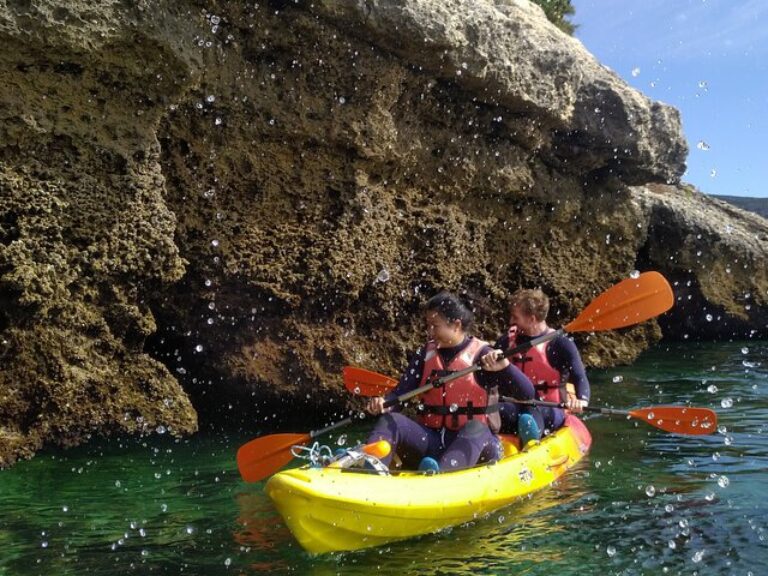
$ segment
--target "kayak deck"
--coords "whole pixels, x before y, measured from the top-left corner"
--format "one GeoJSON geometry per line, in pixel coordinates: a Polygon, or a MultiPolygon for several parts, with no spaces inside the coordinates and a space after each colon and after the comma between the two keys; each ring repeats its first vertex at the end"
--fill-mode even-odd
{"type": "Polygon", "coordinates": [[[311,553],[319,553],[360,549],[433,532],[470,521],[494,511],[522,497],[548,486],[578,462],[591,446],[591,438],[586,426],[577,418],[568,415],[567,425],[545,439],[538,445],[520,453],[512,442],[504,441],[505,456],[497,462],[457,471],[431,475],[410,471],[389,475],[374,474],[358,469],[321,468],[303,467],[279,472],[267,482],[266,491],[301,546],[311,553]]]}

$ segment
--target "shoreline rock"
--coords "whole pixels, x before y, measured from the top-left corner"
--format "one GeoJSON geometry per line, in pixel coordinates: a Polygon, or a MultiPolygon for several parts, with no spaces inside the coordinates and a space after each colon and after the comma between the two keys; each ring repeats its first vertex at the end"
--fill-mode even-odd
{"type": "Polygon", "coordinates": [[[261,429],[320,422],[355,406],[341,386],[341,366],[351,363],[395,375],[422,338],[419,304],[440,287],[461,291],[476,307],[480,334],[491,339],[504,328],[506,295],[519,286],[540,286],[553,296],[552,325],[564,324],[604,289],[638,269],[658,269],[676,283],[680,312],[633,329],[577,338],[591,366],[630,362],[644,349],[683,326],[689,337],[766,336],[765,221],[717,203],[678,183],[687,153],[677,111],[634,91],[524,0],[439,2],[415,1],[279,3],[187,2],[13,3],[0,8],[0,78],[8,88],[0,96],[0,396],[0,467],[48,444],[75,445],[95,433],[189,433],[212,422],[261,429]]]}

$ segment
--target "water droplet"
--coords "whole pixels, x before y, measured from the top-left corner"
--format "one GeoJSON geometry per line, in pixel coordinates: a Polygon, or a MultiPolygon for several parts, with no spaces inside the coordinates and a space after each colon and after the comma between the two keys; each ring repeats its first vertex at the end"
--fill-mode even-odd
{"type": "Polygon", "coordinates": [[[163,512],[167,512],[168,507],[167,504],[163,503],[162,505],[161,503],[161,511],[163,512]]]}
{"type": "Polygon", "coordinates": [[[719,460],[721,456],[720,456],[719,452],[714,452],[712,455],[712,457],[713,461],[717,461],[719,460]]]}
{"type": "Polygon", "coordinates": [[[637,77],[640,75],[641,71],[639,67],[636,67],[632,69],[631,74],[633,77],[637,77]]]}
{"type": "Polygon", "coordinates": [[[355,395],[359,395],[361,392],[361,390],[359,386],[356,386],[353,391],[353,392],[355,395]]]}
{"type": "Polygon", "coordinates": [[[48,543],[47,541],[43,541],[41,544],[42,549],[43,548],[47,548],[48,547],[48,543]]]}
{"type": "Polygon", "coordinates": [[[344,96],[340,96],[338,99],[339,103],[343,105],[344,103],[345,105],[346,100],[344,96]]]}
{"type": "Polygon", "coordinates": [[[458,406],[456,403],[452,403],[449,407],[449,412],[453,413],[457,412],[458,408],[458,406]]]}
{"type": "Polygon", "coordinates": [[[706,142],[702,140],[697,143],[697,148],[703,151],[707,151],[711,148],[710,147],[706,142]]]}
{"type": "Polygon", "coordinates": [[[708,85],[707,82],[702,80],[698,82],[698,87],[704,89],[706,89],[708,85]]]}
{"type": "Polygon", "coordinates": [[[670,513],[674,511],[674,506],[671,504],[669,503],[665,505],[665,511],[668,513],[670,513]]]}
{"type": "Polygon", "coordinates": [[[195,348],[195,351],[199,353],[200,352],[202,352],[204,348],[203,347],[201,344],[197,344],[195,348]]]}
{"type": "Polygon", "coordinates": [[[338,446],[342,446],[346,444],[347,442],[347,434],[343,434],[338,437],[336,442],[338,446]]]}
{"type": "Polygon", "coordinates": [[[215,100],[215,96],[213,95],[208,95],[206,98],[206,102],[211,103],[213,103],[215,100]]]}
{"type": "Polygon", "coordinates": [[[503,515],[499,515],[497,521],[498,519],[498,523],[502,524],[505,520],[505,516],[503,515]]]}
{"type": "Polygon", "coordinates": [[[711,322],[713,320],[713,316],[711,314],[707,314],[705,317],[705,318],[707,322],[711,322]]]}
{"type": "Polygon", "coordinates": [[[619,383],[623,382],[624,378],[622,375],[617,375],[612,378],[612,382],[615,383],[619,383]]]}
{"type": "Polygon", "coordinates": [[[115,486],[119,488],[121,487],[121,482],[118,480],[115,481],[115,486]]]}
{"type": "Polygon", "coordinates": [[[718,389],[716,385],[712,384],[711,384],[707,387],[707,391],[710,393],[714,394],[718,392],[718,389]]]}
{"type": "Polygon", "coordinates": [[[724,475],[720,475],[717,481],[718,485],[722,488],[726,488],[729,484],[730,482],[728,477],[724,475]]]}
{"type": "Polygon", "coordinates": [[[741,353],[743,354],[747,354],[749,353],[749,349],[746,347],[742,347],[741,349],[741,353]]]}
{"type": "Polygon", "coordinates": [[[649,412],[647,415],[647,418],[649,421],[654,419],[655,415],[653,412],[649,412]]]}
{"type": "Polygon", "coordinates": [[[376,279],[379,282],[383,283],[387,282],[390,278],[390,274],[388,270],[386,268],[382,268],[379,272],[376,279]]]}
{"type": "Polygon", "coordinates": [[[227,568],[228,567],[230,566],[232,562],[231,557],[230,559],[229,557],[225,559],[224,564],[227,568]]]}
{"type": "Polygon", "coordinates": [[[704,496],[706,501],[710,502],[714,501],[715,497],[716,497],[714,492],[711,492],[704,496]]]}
{"type": "Polygon", "coordinates": [[[212,285],[212,281],[210,279],[206,279],[204,283],[206,287],[210,287],[212,285]]]}
{"type": "Polygon", "coordinates": [[[721,399],[721,407],[724,408],[731,408],[733,405],[733,399],[729,397],[728,397],[721,399]]]}
{"type": "Polygon", "coordinates": [[[673,550],[676,549],[676,544],[674,540],[670,540],[669,542],[668,540],[668,547],[673,550]]]}
{"type": "Polygon", "coordinates": [[[633,270],[630,274],[630,278],[635,279],[639,278],[640,276],[640,272],[637,270],[633,270]]]}
{"type": "Polygon", "coordinates": [[[615,547],[611,545],[610,545],[606,547],[606,552],[609,557],[611,557],[615,556],[617,552],[615,547]]]}
{"type": "Polygon", "coordinates": [[[214,248],[219,246],[220,243],[219,240],[215,239],[211,241],[211,244],[214,248]]]}
{"type": "Polygon", "coordinates": [[[192,535],[195,531],[194,527],[192,526],[187,526],[185,530],[187,534],[192,535]]]}
{"type": "Polygon", "coordinates": [[[648,497],[654,497],[656,493],[656,489],[653,485],[649,485],[645,487],[645,492],[648,497]]]}
{"type": "Polygon", "coordinates": [[[692,562],[697,563],[701,562],[705,554],[705,550],[699,550],[694,553],[692,557],[692,562]]]}
{"type": "Polygon", "coordinates": [[[716,169],[712,168],[710,172],[710,176],[711,178],[715,178],[717,176],[717,172],[716,169]]]}
{"type": "Polygon", "coordinates": [[[733,444],[734,440],[732,436],[730,435],[726,435],[724,438],[724,443],[726,446],[730,446],[733,444]]]}
{"type": "Polygon", "coordinates": [[[159,434],[165,434],[167,430],[166,430],[165,426],[161,425],[158,425],[156,429],[156,432],[159,434]]]}
{"type": "Polygon", "coordinates": [[[220,125],[224,122],[223,121],[221,117],[216,117],[215,120],[215,125],[219,126],[220,125]]]}

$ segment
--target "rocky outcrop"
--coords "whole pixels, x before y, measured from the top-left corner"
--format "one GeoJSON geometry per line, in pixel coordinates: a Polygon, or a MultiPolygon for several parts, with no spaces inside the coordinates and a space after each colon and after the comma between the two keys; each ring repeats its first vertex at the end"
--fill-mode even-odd
{"type": "MultiPolygon", "coordinates": [[[[29,454],[46,442],[77,443],[94,432],[194,431],[198,412],[204,421],[246,422],[250,429],[312,423],[349,407],[338,376],[344,363],[396,374],[409,350],[421,341],[420,303],[441,286],[460,291],[475,304],[481,333],[490,338],[503,328],[506,294],[520,286],[540,285],[553,296],[552,324],[570,320],[599,292],[637,269],[657,268],[692,290],[685,330],[689,337],[715,336],[705,315],[711,311],[737,333],[764,319],[766,288],[763,246],[746,240],[755,225],[677,184],[687,153],[677,112],[632,90],[570,38],[550,26],[539,9],[522,0],[323,2],[74,2],[64,7],[42,1],[6,3],[0,10],[0,76],[7,89],[0,94],[0,359],[0,464],[29,454]],[[698,233],[710,240],[728,218],[741,233],[727,236],[695,267],[698,233]],[[726,259],[753,262],[755,269],[727,265],[726,259]]],[[[586,359],[593,366],[629,361],[662,334],[654,322],[631,329],[579,339],[586,359]]],[[[663,326],[669,335],[680,334],[672,316],[663,326]]]]}
{"type": "Polygon", "coordinates": [[[676,298],[675,308],[661,318],[661,326],[668,337],[679,339],[723,339],[766,338],[768,334],[768,272],[768,220],[701,193],[690,187],[673,187],[659,184],[633,189],[633,200],[642,206],[649,226],[647,240],[641,251],[641,260],[644,265],[660,270],[673,282],[676,298]]]}

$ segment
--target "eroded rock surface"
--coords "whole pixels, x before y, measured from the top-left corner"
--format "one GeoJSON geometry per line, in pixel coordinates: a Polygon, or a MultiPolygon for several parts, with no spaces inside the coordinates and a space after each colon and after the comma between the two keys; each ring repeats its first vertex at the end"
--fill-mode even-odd
{"type": "Polygon", "coordinates": [[[205,2],[172,2],[7,2],[0,17],[0,185],[0,465],[30,454],[46,442],[74,444],[97,432],[193,431],[198,418],[243,422],[253,431],[300,422],[305,427],[349,406],[339,372],[348,363],[395,375],[422,337],[419,304],[441,286],[463,292],[476,305],[480,334],[492,339],[504,327],[506,294],[520,286],[540,286],[553,296],[552,325],[564,324],[600,292],[636,269],[658,269],[674,281],[680,305],[661,322],[578,340],[590,366],[628,362],[664,332],[673,337],[766,337],[766,221],[707,198],[678,182],[687,152],[677,111],[638,94],[586,52],[581,44],[550,25],[536,6],[519,1],[205,2]]]}

